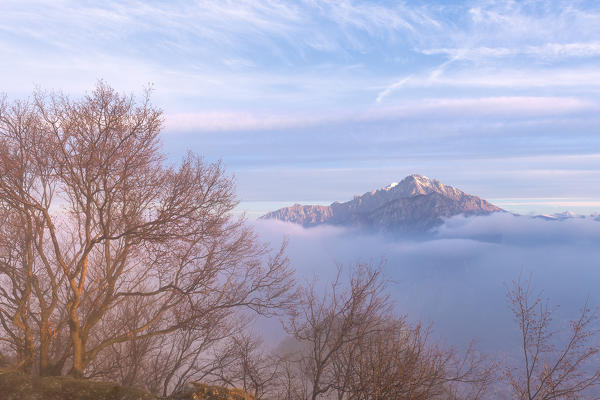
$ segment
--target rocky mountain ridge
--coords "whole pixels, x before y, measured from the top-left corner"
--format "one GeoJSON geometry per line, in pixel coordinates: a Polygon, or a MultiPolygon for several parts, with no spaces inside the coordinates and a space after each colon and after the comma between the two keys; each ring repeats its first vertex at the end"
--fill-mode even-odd
{"type": "Polygon", "coordinates": [[[471,215],[484,215],[504,210],[476,196],[469,195],[454,187],[445,185],[438,181],[421,175],[414,174],[408,176],[399,182],[395,182],[383,188],[369,192],[343,203],[335,202],[328,206],[306,205],[297,204],[265,214],[261,219],[272,219],[296,223],[309,227],[324,224],[343,226],[354,226],[378,230],[386,230],[425,231],[443,223],[444,219],[458,214],[471,215]]]}
{"type": "Polygon", "coordinates": [[[579,214],[572,211],[564,211],[564,212],[549,214],[544,214],[534,215],[533,218],[541,219],[549,221],[563,221],[573,219],[589,219],[593,220],[600,221],[600,213],[593,213],[589,215],[579,214]]]}

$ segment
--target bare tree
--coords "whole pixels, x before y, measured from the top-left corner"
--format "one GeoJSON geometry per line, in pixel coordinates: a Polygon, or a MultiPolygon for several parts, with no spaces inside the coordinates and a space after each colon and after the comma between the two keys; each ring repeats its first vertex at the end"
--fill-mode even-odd
{"type": "MultiPolygon", "coordinates": [[[[225,321],[241,308],[267,315],[291,303],[292,273],[282,249],[273,256],[241,219],[233,218],[231,212],[236,205],[232,182],[219,164],[205,164],[199,156],[189,153],[176,168],[165,165],[158,138],[162,124],[162,112],[151,105],[148,91],[140,103],[132,96],[122,96],[101,81],[94,91],[82,99],[74,100],[62,95],[36,93],[33,101],[9,105],[4,99],[0,104],[0,210],[12,223],[0,232],[0,320],[3,340],[15,350],[20,361],[30,370],[34,359],[39,360],[40,374],[60,373],[68,363],[71,375],[102,375],[100,358],[116,352],[125,343],[141,344],[152,338],[169,335],[169,345],[181,339],[183,348],[197,344],[210,334],[208,321],[225,321]],[[191,343],[188,335],[200,332],[191,343]]],[[[130,348],[132,363],[145,351],[130,348]]],[[[189,361],[188,355],[174,357],[184,364],[189,361]]],[[[157,342],[147,342],[154,349],[157,342]]]]}
{"type": "Polygon", "coordinates": [[[222,352],[223,356],[219,357],[220,365],[212,373],[216,378],[215,382],[226,386],[237,387],[252,395],[256,399],[272,398],[277,391],[278,379],[282,365],[279,359],[265,350],[262,339],[252,333],[242,332],[240,334],[232,336],[229,341],[229,345],[223,348],[222,352]]]}
{"type": "Polygon", "coordinates": [[[15,351],[18,365],[30,372],[36,367],[43,373],[60,367],[60,357],[53,366],[50,361],[53,352],[59,352],[64,347],[63,336],[58,331],[65,326],[59,316],[58,306],[61,286],[64,281],[64,275],[55,273],[52,256],[48,256],[42,249],[47,250],[47,227],[42,209],[50,207],[54,192],[54,184],[52,166],[47,155],[48,148],[43,131],[40,115],[32,103],[19,101],[9,104],[3,97],[0,101],[0,163],[1,167],[0,214],[4,222],[0,228],[0,322],[3,329],[3,339],[15,351]],[[36,347],[39,364],[34,366],[36,347]],[[11,195],[4,193],[8,187],[11,195]],[[35,203],[31,201],[35,197],[35,203]]]}
{"type": "Polygon", "coordinates": [[[278,373],[275,378],[276,378],[277,389],[274,394],[273,398],[279,400],[301,400],[309,398],[310,390],[310,382],[306,379],[305,372],[302,368],[304,363],[305,353],[307,346],[303,346],[299,343],[290,338],[282,343],[284,348],[276,350],[274,355],[278,368],[278,373]]]}
{"type": "Polygon", "coordinates": [[[344,285],[342,279],[342,268],[339,266],[337,277],[330,287],[321,289],[314,282],[301,292],[299,308],[286,326],[287,332],[306,348],[304,353],[298,360],[299,368],[307,385],[305,396],[313,400],[325,395],[334,390],[336,386],[334,363],[337,353],[346,346],[372,331],[380,330],[381,322],[381,315],[385,315],[391,308],[384,290],[385,282],[382,278],[380,269],[360,263],[353,267],[348,285],[344,285]]]}
{"type": "Polygon", "coordinates": [[[535,293],[531,285],[531,279],[523,280],[521,275],[518,280],[513,282],[511,287],[507,287],[507,295],[512,313],[520,331],[522,355],[522,366],[513,368],[507,368],[506,374],[515,398],[528,400],[565,399],[582,398],[600,384],[600,369],[595,358],[600,349],[597,344],[598,331],[592,328],[597,314],[586,303],[578,317],[570,322],[567,336],[563,336],[561,331],[552,329],[552,310],[547,301],[542,300],[541,293],[535,293]]]}
{"type": "Polygon", "coordinates": [[[447,356],[429,345],[427,341],[427,333],[422,331],[421,327],[410,328],[402,319],[386,321],[384,327],[379,331],[359,338],[357,342],[339,352],[335,365],[339,372],[338,398],[365,399],[429,399],[442,392],[445,377],[447,356]]]}
{"type": "Polygon", "coordinates": [[[323,289],[314,283],[305,288],[301,295],[299,308],[286,327],[297,343],[281,356],[280,379],[282,390],[278,398],[289,399],[304,399],[330,398],[359,400],[459,398],[478,399],[482,397],[493,378],[494,365],[474,350],[472,345],[463,355],[451,348],[444,348],[430,340],[430,331],[418,325],[414,326],[394,314],[392,305],[386,293],[386,283],[381,274],[381,268],[374,268],[366,264],[358,264],[351,270],[348,283],[344,283],[343,271],[339,267],[337,277],[330,287],[323,289]]]}
{"type": "Polygon", "coordinates": [[[444,348],[430,339],[430,331],[419,324],[412,326],[403,318],[387,317],[381,324],[381,328],[359,337],[356,342],[350,343],[337,352],[334,363],[337,399],[413,399],[456,398],[477,399],[482,398],[494,378],[493,371],[496,365],[490,362],[471,346],[462,355],[450,347],[444,348]]]}

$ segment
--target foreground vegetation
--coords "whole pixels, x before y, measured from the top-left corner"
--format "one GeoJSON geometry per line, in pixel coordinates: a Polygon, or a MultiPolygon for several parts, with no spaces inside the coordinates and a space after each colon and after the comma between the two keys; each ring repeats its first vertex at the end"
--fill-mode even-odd
{"type": "Polygon", "coordinates": [[[69,376],[47,377],[36,377],[11,368],[0,369],[0,397],[4,400],[151,400],[156,398],[142,389],[125,387],[114,383],[96,382],[69,376]]]}
{"type": "MultiPolygon", "coordinates": [[[[157,397],[140,388],[128,387],[114,383],[94,381],[69,376],[47,377],[36,377],[11,368],[2,368],[0,372],[0,399],[5,400],[157,400],[157,397]]],[[[253,400],[253,397],[239,389],[228,389],[223,387],[199,384],[190,384],[180,392],[172,395],[167,398],[160,397],[164,400],[253,400]]]]}

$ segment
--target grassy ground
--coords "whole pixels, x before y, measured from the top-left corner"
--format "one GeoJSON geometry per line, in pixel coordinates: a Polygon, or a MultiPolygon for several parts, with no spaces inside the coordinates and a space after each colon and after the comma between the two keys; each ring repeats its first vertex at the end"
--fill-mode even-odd
{"type": "Polygon", "coordinates": [[[0,400],[7,400],[151,400],[155,398],[141,389],[124,387],[113,383],[92,381],[67,377],[32,377],[14,370],[6,369],[0,371],[0,400]]]}
{"type": "MultiPolygon", "coordinates": [[[[11,369],[0,369],[0,400],[156,400],[157,398],[141,389],[121,386],[114,383],[92,381],[84,379],[77,379],[70,377],[33,377],[11,369]]],[[[235,389],[231,390],[222,387],[199,384],[191,384],[186,391],[173,397],[171,400],[252,400],[251,396],[240,390],[235,389]]]]}

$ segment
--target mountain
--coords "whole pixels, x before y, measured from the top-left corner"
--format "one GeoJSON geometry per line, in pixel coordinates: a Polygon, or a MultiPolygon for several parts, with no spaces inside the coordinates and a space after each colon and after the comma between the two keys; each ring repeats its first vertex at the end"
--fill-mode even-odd
{"type": "Polygon", "coordinates": [[[308,205],[297,204],[265,214],[261,219],[272,219],[296,223],[308,227],[324,224],[343,226],[354,226],[378,230],[395,231],[425,231],[441,224],[445,218],[460,214],[469,215],[484,215],[503,210],[476,196],[467,194],[457,189],[421,175],[413,174],[399,182],[395,182],[383,188],[369,192],[343,203],[335,202],[328,206],[308,205]]]}
{"type": "Polygon", "coordinates": [[[578,214],[572,211],[565,211],[565,212],[550,214],[546,214],[536,215],[532,217],[534,218],[543,219],[549,221],[561,221],[573,219],[589,219],[593,220],[600,221],[600,216],[597,212],[589,215],[578,214]]]}
{"type": "Polygon", "coordinates": [[[583,215],[579,215],[571,211],[566,211],[561,213],[547,214],[543,214],[534,216],[534,218],[542,219],[550,221],[561,221],[569,219],[578,218],[587,218],[583,215]]]}

